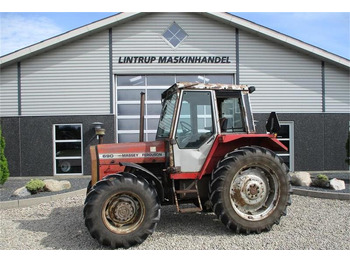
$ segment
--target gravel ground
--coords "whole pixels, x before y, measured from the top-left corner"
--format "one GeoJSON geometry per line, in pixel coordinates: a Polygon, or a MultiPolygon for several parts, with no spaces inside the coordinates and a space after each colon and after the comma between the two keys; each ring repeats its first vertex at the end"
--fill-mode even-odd
{"type": "MultiPolygon", "coordinates": [[[[238,235],[228,231],[213,213],[177,214],[174,206],[163,206],[161,218],[155,233],[140,245],[129,249],[134,250],[271,250],[350,250],[350,227],[349,223],[350,211],[350,201],[319,199],[294,195],[292,199],[293,203],[288,209],[288,215],[282,218],[280,224],[274,226],[270,232],[250,235],[238,235]]],[[[85,195],[79,195],[30,207],[1,210],[0,229],[0,250],[35,250],[52,249],[75,250],[88,250],[109,249],[98,244],[90,235],[85,226],[82,213],[85,195]]]]}

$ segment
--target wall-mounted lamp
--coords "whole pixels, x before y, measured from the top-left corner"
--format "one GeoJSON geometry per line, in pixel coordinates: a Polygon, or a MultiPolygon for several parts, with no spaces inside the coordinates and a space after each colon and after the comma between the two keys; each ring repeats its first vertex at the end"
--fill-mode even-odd
{"type": "Polygon", "coordinates": [[[102,128],[103,124],[104,123],[99,122],[95,122],[91,124],[93,125],[95,130],[95,134],[99,142],[99,144],[102,144],[103,142],[103,137],[105,134],[105,129],[102,128]]]}

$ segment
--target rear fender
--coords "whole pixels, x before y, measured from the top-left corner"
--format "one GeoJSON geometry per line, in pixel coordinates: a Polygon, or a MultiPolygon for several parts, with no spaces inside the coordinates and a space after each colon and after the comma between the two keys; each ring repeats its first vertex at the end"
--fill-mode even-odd
{"type": "Polygon", "coordinates": [[[288,151],[288,148],[281,142],[272,134],[225,134],[223,135],[219,135],[214,143],[212,148],[208,155],[206,160],[203,166],[201,171],[197,174],[199,178],[206,174],[210,174],[214,169],[219,161],[228,153],[238,148],[246,146],[256,146],[263,147],[270,150],[275,151],[288,151]]]}
{"type": "Polygon", "coordinates": [[[232,134],[234,135],[221,135],[219,138],[219,144],[224,145],[230,145],[231,148],[234,149],[239,147],[251,145],[255,145],[267,148],[273,151],[288,151],[288,149],[283,143],[278,140],[274,134],[248,134],[236,135],[232,134]]]}
{"type": "Polygon", "coordinates": [[[258,142],[257,145],[259,145],[262,147],[264,147],[273,151],[288,151],[288,148],[280,141],[275,137],[270,137],[268,138],[262,139],[261,142],[258,142]]]}
{"type": "Polygon", "coordinates": [[[128,162],[120,162],[119,165],[125,167],[125,172],[133,173],[134,174],[138,176],[142,176],[144,178],[150,183],[155,186],[156,190],[157,190],[160,201],[164,201],[164,189],[161,182],[155,175],[145,168],[137,164],[128,162]]]}

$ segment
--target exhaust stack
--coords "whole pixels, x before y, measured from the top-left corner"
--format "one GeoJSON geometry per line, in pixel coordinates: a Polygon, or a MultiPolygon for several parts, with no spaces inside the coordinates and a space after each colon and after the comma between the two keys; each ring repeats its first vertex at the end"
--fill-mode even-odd
{"type": "Polygon", "coordinates": [[[145,101],[145,94],[146,93],[142,92],[139,94],[141,95],[140,100],[140,125],[139,138],[139,142],[143,142],[144,140],[144,117],[145,101]]]}

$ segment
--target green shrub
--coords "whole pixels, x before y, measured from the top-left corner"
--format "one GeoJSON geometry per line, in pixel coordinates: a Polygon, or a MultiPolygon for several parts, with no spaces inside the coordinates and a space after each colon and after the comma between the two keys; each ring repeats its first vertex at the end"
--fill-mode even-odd
{"type": "Polygon", "coordinates": [[[29,192],[30,191],[33,194],[44,191],[45,184],[42,180],[38,179],[31,179],[25,186],[29,192]]]}
{"type": "Polygon", "coordinates": [[[9,173],[8,165],[7,158],[6,160],[4,149],[5,151],[5,145],[6,145],[4,137],[2,135],[1,125],[0,128],[0,185],[3,185],[7,180],[10,174],[9,173]]]}
{"type": "Polygon", "coordinates": [[[318,174],[316,178],[312,179],[312,186],[324,188],[329,188],[330,186],[330,184],[328,176],[323,174],[318,174]]]}
{"type": "Polygon", "coordinates": [[[329,180],[328,176],[323,174],[319,174],[317,177],[317,179],[324,181],[329,181],[329,180]]]}

